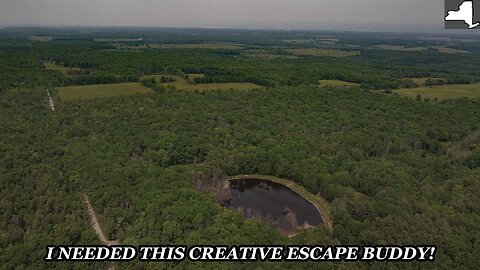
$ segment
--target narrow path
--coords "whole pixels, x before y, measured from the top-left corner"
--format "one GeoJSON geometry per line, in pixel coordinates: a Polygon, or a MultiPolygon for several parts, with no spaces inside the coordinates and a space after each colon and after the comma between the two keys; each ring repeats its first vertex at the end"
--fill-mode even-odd
{"type": "Polygon", "coordinates": [[[117,240],[108,240],[102,230],[97,218],[94,210],[86,194],[82,194],[84,198],[84,201],[87,206],[87,211],[90,218],[90,223],[92,227],[103,244],[110,246],[113,245],[120,245],[120,242],[117,240]]]}
{"type": "MultiPolygon", "coordinates": [[[[106,246],[116,245],[120,245],[121,243],[117,240],[108,240],[102,230],[97,218],[94,210],[86,194],[82,193],[84,200],[85,203],[87,207],[87,212],[89,216],[90,220],[90,223],[92,227],[103,244],[108,245],[106,246]]],[[[114,270],[114,267],[112,263],[107,270],[114,270]]]]}
{"type": "Polygon", "coordinates": [[[53,112],[54,110],[55,112],[55,108],[53,100],[50,94],[48,88],[47,90],[47,94],[49,101],[48,100],[49,106],[53,112]]]}

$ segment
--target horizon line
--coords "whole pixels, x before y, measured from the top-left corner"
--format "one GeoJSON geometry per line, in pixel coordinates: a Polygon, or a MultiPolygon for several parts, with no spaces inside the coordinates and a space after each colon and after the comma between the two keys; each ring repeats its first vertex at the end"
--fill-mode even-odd
{"type": "Polygon", "coordinates": [[[424,30],[412,31],[406,30],[407,27],[412,25],[394,25],[381,27],[377,30],[375,30],[376,25],[366,25],[362,28],[355,28],[349,29],[342,25],[336,26],[330,25],[324,28],[316,27],[281,27],[277,26],[267,27],[224,26],[169,26],[147,25],[72,25],[64,24],[60,25],[50,24],[0,24],[0,29],[13,28],[39,28],[56,29],[94,28],[98,29],[105,28],[105,29],[112,28],[147,28],[170,29],[179,29],[228,30],[242,30],[279,31],[298,31],[337,32],[374,33],[410,34],[433,34],[456,35],[473,35],[480,34],[480,31],[471,30],[469,29],[447,29],[441,28],[436,25],[423,25],[424,30]],[[426,30],[427,28],[431,28],[431,30],[426,30]]]}

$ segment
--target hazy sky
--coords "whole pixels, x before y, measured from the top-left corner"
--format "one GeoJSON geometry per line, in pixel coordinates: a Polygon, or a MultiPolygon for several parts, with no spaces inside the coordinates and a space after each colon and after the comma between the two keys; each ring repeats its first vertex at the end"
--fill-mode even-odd
{"type": "Polygon", "coordinates": [[[405,30],[405,25],[414,25],[420,28],[429,27],[443,28],[444,0],[438,0],[0,0],[0,25],[78,25],[159,26],[198,27],[235,27],[258,28],[308,28],[317,29],[337,27],[344,28],[360,29],[375,26],[382,28],[390,28],[396,25],[405,30]]]}

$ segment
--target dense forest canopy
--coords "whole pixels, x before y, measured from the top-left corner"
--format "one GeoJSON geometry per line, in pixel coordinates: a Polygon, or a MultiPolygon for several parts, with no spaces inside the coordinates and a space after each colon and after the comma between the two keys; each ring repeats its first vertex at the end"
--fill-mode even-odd
{"type": "Polygon", "coordinates": [[[281,245],[296,244],[319,245],[337,244],[372,245],[437,245],[436,262],[420,263],[399,262],[337,263],[263,263],[133,262],[114,265],[119,269],[162,269],[174,267],[181,269],[296,269],[337,268],[475,269],[479,247],[480,195],[480,98],[438,101],[407,98],[374,90],[417,87],[416,82],[408,78],[442,78],[442,83],[463,84],[480,82],[480,47],[474,42],[449,40],[421,39],[417,36],[360,33],[179,29],[89,29],[17,29],[0,30],[0,190],[0,262],[4,269],[50,268],[55,269],[107,269],[108,263],[46,263],[42,261],[46,244],[101,244],[90,225],[81,194],[88,194],[108,238],[132,245],[164,244],[281,245]],[[218,172],[226,175],[261,174],[287,178],[326,199],[330,205],[334,224],[332,234],[325,227],[306,230],[289,239],[267,225],[250,220],[220,206],[212,196],[196,191],[193,179],[195,175],[212,175],[218,172]],[[62,101],[55,87],[61,86],[134,82],[149,74],[162,74],[163,81],[143,81],[154,93],[87,100],[62,101]],[[251,82],[260,85],[261,89],[245,90],[180,91],[160,86],[176,76],[189,79],[187,74],[204,74],[193,80],[197,83],[251,82]],[[294,55],[288,50],[295,48],[348,51],[359,51],[358,55],[343,57],[334,56],[294,55]],[[318,80],[340,80],[359,84],[351,87],[321,87],[318,80]],[[240,49],[194,48],[199,43],[232,43],[240,49]],[[420,51],[387,50],[376,47],[382,45],[428,48],[420,51]],[[193,48],[161,48],[157,44],[190,44],[193,48]],[[468,51],[464,53],[441,53],[438,46],[468,51]],[[55,105],[55,112],[49,108],[46,89],[50,89],[55,105]],[[40,41],[32,36],[50,38],[40,41]]]}

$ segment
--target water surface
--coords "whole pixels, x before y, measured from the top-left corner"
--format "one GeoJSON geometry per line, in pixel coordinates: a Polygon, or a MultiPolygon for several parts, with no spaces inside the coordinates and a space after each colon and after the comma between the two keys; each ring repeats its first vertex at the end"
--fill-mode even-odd
{"type": "Polygon", "coordinates": [[[235,179],[230,181],[230,190],[231,199],[223,203],[227,207],[238,211],[248,218],[253,218],[270,224],[282,230],[291,232],[300,227],[313,226],[317,227],[323,224],[322,218],[317,208],[311,203],[298,194],[282,184],[262,179],[235,179]]]}

